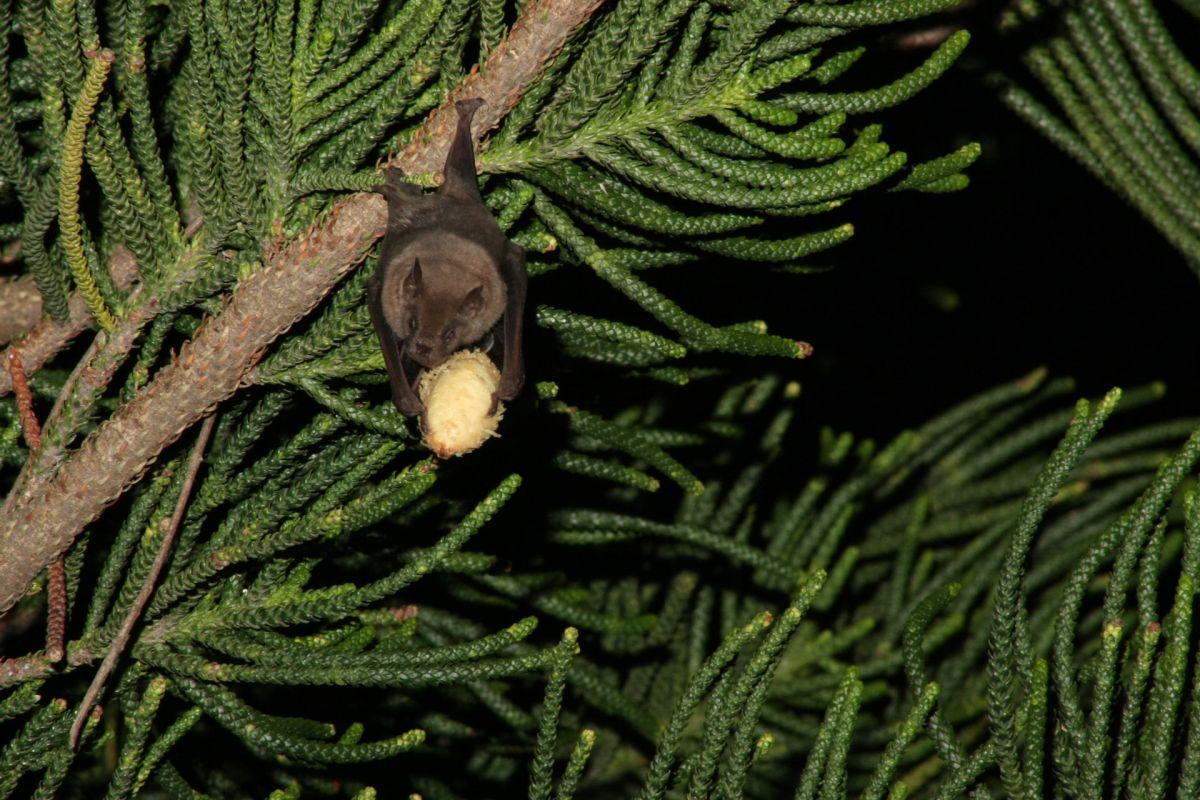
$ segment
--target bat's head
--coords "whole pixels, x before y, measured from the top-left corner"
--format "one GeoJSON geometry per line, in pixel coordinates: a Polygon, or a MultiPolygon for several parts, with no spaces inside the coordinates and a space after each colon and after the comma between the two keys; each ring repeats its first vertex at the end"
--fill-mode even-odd
{"type": "Polygon", "coordinates": [[[405,351],[409,358],[427,368],[439,365],[455,352],[479,341],[496,324],[503,307],[503,286],[497,281],[465,270],[425,268],[416,259],[401,283],[404,313],[397,334],[405,341],[405,351]]]}

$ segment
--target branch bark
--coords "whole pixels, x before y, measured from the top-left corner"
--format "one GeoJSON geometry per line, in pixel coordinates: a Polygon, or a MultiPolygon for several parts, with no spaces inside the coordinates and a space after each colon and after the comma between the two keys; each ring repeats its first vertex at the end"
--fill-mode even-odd
{"type": "Polygon", "coordinates": [[[210,415],[205,420],[194,444],[185,473],[185,477],[172,516],[161,525],[163,536],[156,557],[105,656],[78,709],[69,736],[70,747],[74,749],[90,712],[120,656],[126,648],[138,621],[157,584],[160,575],[167,561],[203,460],[204,451],[211,435],[216,417],[210,415]]]}
{"type": "MultiPolygon", "coordinates": [[[[67,550],[80,531],[137,480],[154,459],[188,427],[234,393],[268,346],[314,307],[361,259],[386,229],[386,206],[380,195],[359,192],[336,206],[325,221],[318,223],[272,258],[269,264],[238,285],[224,311],[206,321],[174,362],[163,368],[145,390],[94,431],[49,479],[32,487],[10,507],[0,525],[0,614],[12,607],[41,569],[67,550]]],[[[478,124],[480,133],[495,126],[562,47],[571,32],[590,17],[604,0],[532,0],[483,68],[473,72],[429,118],[395,162],[408,172],[432,172],[443,162],[452,125],[454,100],[463,97],[481,97],[487,104],[478,124]]]]}
{"type": "MultiPolygon", "coordinates": [[[[18,352],[27,374],[33,374],[92,324],[92,316],[81,294],[75,291],[69,298],[69,319],[64,323],[57,323],[48,318],[40,320],[42,300],[31,280],[26,287],[23,278],[0,286],[0,345],[12,341],[5,352],[18,352]],[[33,299],[27,297],[26,290],[33,292],[33,299]],[[27,332],[27,336],[19,341],[13,341],[27,332]],[[10,320],[8,313],[15,314],[10,320]]],[[[118,246],[107,261],[113,281],[121,291],[129,290],[139,273],[133,254],[123,246],[118,246]]],[[[0,369],[0,398],[12,390],[11,375],[0,369]]]]}
{"type": "Polygon", "coordinates": [[[30,329],[39,321],[42,311],[42,299],[31,274],[16,278],[8,279],[0,279],[0,345],[6,344],[30,329]]]}
{"type": "Polygon", "coordinates": [[[481,70],[474,70],[426,120],[408,145],[391,163],[408,174],[434,172],[439,174],[448,152],[457,117],[454,103],[459,99],[483,98],[487,103],[476,112],[472,127],[476,139],[497,126],[559,51],[576,28],[590,17],[606,0],[542,0],[529,3],[504,40],[494,49],[481,70]]]}

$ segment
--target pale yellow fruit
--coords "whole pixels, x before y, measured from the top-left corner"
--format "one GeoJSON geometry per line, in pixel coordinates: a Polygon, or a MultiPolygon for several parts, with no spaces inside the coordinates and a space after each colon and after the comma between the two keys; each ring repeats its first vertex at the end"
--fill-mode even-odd
{"type": "Polygon", "coordinates": [[[418,380],[417,393],[425,407],[424,442],[438,457],[443,459],[473,451],[494,435],[503,416],[504,406],[498,402],[494,413],[490,414],[492,398],[500,379],[500,372],[488,356],[480,350],[464,350],[456,353],[440,365],[424,372],[418,380]]]}

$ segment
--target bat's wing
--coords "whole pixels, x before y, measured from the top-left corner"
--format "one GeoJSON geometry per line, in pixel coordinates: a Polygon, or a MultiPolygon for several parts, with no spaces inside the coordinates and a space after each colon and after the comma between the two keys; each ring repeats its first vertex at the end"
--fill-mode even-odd
{"type": "Polygon", "coordinates": [[[439,192],[443,195],[474,200],[482,204],[482,199],[479,193],[475,162],[475,150],[471,130],[471,123],[477,109],[485,103],[482,99],[477,98],[469,100],[457,101],[456,106],[459,115],[456,129],[443,171],[443,183],[439,192]]]}
{"type": "Polygon", "coordinates": [[[503,277],[507,287],[507,302],[503,318],[503,361],[500,382],[495,396],[502,400],[510,400],[518,394],[523,385],[525,377],[523,362],[523,320],[526,297],[527,276],[524,249],[509,242],[506,255],[501,268],[503,277]]]}
{"type": "Polygon", "coordinates": [[[367,296],[370,315],[381,345],[387,370],[394,403],[399,411],[405,416],[418,416],[425,410],[410,384],[403,367],[400,343],[383,314],[380,297],[381,283],[379,276],[374,276],[367,281],[367,296]]]}

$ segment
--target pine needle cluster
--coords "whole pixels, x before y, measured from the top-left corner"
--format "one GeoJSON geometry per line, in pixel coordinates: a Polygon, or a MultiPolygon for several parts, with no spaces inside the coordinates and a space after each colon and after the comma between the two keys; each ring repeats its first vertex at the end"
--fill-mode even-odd
{"type": "MultiPolygon", "coordinates": [[[[1007,105],[1141,213],[1185,258],[1194,269],[1200,269],[1200,141],[1200,71],[1176,41],[1161,13],[1147,0],[1091,0],[1059,9],[1053,2],[1049,12],[1061,18],[1059,32],[1027,50],[1024,65],[1052,100],[1057,112],[1016,83],[1005,82],[1000,94],[1007,105]]],[[[1005,20],[1012,28],[1047,11],[1035,3],[1017,3],[1005,20]]],[[[1200,7],[1188,0],[1179,0],[1182,11],[1200,17],[1200,7]]]]}
{"type": "MultiPolygon", "coordinates": [[[[813,269],[810,258],[850,238],[852,199],[962,190],[977,144],[913,166],[886,142],[873,116],[910,99],[948,70],[969,42],[957,31],[916,64],[877,54],[875,29],[945,11],[948,0],[824,3],[771,0],[618,0],[600,8],[566,0],[180,0],[20,0],[0,6],[0,235],[7,258],[35,280],[48,319],[9,346],[0,407],[0,567],[39,577],[10,587],[0,674],[0,797],[296,798],[300,797],[765,798],[1048,796],[1166,796],[1200,781],[1200,705],[1185,707],[1200,502],[1170,507],[1200,451],[1194,420],[1127,428],[1093,443],[1119,398],[1062,408],[1072,384],[1037,373],[973,399],[883,445],[826,430],[815,456],[792,434],[800,387],[777,377],[731,380],[749,356],[803,358],[810,347],[755,320],[708,322],[687,310],[689,295],[660,289],[656,271],[719,258],[729,275],[813,269]],[[575,6],[588,12],[511,97],[500,93],[480,158],[484,196],[506,233],[531,253],[535,302],[530,337],[544,353],[502,439],[468,461],[436,463],[389,401],[362,293],[374,266],[376,164],[418,153],[452,93],[504,78],[510,40],[575,6]],[[172,535],[169,557],[97,707],[82,701],[96,666],[111,652],[172,535]],[[211,413],[217,422],[198,474],[189,470],[190,425],[211,413]],[[73,370],[52,358],[85,330],[90,342],[73,370]],[[593,377],[635,389],[637,400],[596,392],[593,377]],[[611,309],[588,301],[599,284],[615,289],[611,309]]],[[[1155,400],[1161,386],[1127,392],[1122,410],[1155,400]]],[[[432,185],[435,168],[408,177],[432,185]]]]}

